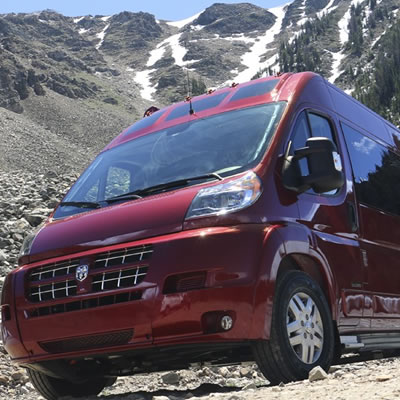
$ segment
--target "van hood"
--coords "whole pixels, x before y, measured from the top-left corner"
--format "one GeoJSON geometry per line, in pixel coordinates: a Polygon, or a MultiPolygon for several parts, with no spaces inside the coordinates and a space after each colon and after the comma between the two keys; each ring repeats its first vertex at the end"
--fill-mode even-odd
{"type": "Polygon", "coordinates": [[[97,248],[156,236],[181,231],[185,215],[198,189],[190,187],[174,191],[150,196],[142,199],[116,204],[82,213],[59,220],[49,220],[38,233],[33,242],[28,262],[34,262],[97,248]]]}

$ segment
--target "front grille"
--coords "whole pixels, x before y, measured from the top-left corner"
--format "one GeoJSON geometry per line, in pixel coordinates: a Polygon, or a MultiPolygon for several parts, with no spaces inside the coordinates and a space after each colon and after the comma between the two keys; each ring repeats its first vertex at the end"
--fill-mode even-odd
{"type": "Polygon", "coordinates": [[[105,334],[78,337],[74,338],[55,341],[41,342],[39,343],[43,350],[50,353],[60,353],[84,350],[128,344],[133,337],[133,329],[128,330],[105,334]]]}
{"type": "Polygon", "coordinates": [[[97,292],[105,290],[110,290],[120,288],[132,287],[142,282],[147,273],[147,267],[138,267],[131,269],[121,269],[116,271],[110,272],[105,272],[93,276],[92,287],[92,292],[97,292]]]}
{"type": "Polygon", "coordinates": [[[30,302],[37,303],[45,302],[75,296],[82,291],[82,286],[84,286],[84,294],[133,287],[139,284],[144,280],[148,270],[148,263],[153,253],[153,249],[152,245],[143,245],[100,253],[96,255],[87,257],[83,260],[76,258],[58,263],[47,264],[33,269],[28,276],[27,283],[27,298],[30,302]],[[81,283],[77,280],[76,271],[81,264],[88,264],[89,268],[88,277],[81,283]]]}
{"type": "Polygon", "coordinates": [[[27,317],[32,318],[40,317],[55,314],[65,313],[94,308],[127,302],[139,300],[142,298],[142,291],[135,291],[133,292],[126,292],[82,300],[64,303],[60,303],[49,306],[43,306],[28,310],[26,312],[27,317]]]}

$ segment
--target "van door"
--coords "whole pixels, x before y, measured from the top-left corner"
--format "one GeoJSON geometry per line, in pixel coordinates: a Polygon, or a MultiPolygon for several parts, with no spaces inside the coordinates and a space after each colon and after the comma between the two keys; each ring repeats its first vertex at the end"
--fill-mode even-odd
{"type": "MultiPolygon", "coordinates": [[[[308,137],[327,137],[335,143],[345,169],[347,183],[339,190],[317,195],[312,189],[299,195],[298,200],[300,222],[310,229],[314,238],[313,250],[317,252],[325,259],[333,274],[337,285],[336,290],[338,301],[338,324],[356,326],[360,324],[363,316],[364,306],[364,285],[366,281],[365,272],[362,265],[359,244],[357,211],[350,172],[349,161],[340,154],[340,144],[337,138],[332,118],[328,114],[310,110],[304,110],[299,115],[292,134],[292,151],[305,146],[308,137]]],[[[307,160],[301,160],[300,167],[303,175],[308,175],[307,160]]]]}
{"type": "Polygon", "coordinates": [[[368,272],[368,293],[366,299],[373,311],[372,327],[382,329],[400,328],[400,169],[400,156],[389,150],[386,146],[347,124],[341,123],[347,145],[353,169],[356,194],[359,204],[361,232],[361,246],[363,254],[363,261],[368,272]]]}

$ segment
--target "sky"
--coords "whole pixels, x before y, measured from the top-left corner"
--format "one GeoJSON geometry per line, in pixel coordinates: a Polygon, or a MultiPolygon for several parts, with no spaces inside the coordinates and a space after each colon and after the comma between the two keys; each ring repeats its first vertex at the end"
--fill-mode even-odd
{"type": "Polygon", "coordinates": [[[178,21],[193,16],[215,3],[237,3],[248,2],[264,8],[270,8],[285,4],[289,0],[243,0],[235,1],[213,0],[146,0],[148,1],[128,0],[0,0],[0,14],[9,13],[28,13],[47,9],[51,9],[67,16],[100,15],[112,15],[124,11],[138,12],[139,11],[148,12],[156,16],[157,19],[162,19],[170,21],[178,21]]]}

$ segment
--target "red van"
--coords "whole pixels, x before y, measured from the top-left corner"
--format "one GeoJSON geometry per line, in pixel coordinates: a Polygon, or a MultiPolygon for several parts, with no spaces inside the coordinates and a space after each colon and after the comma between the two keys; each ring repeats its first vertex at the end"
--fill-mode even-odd
{"type": "Polygon", "coordinates": [[[305,378],[316,364],[328,369],[333,359],[345,351],[365,351],[400,348],[400,134],[395,127],[316,74],[307,72],[266,78],[224,89],[164,108],[139,121],[115,138],[83,173],[41,229],[25,240],[17,268],[6,277],[2,294],[2,336],[5,348],[14,361],[27,368],[34,386],[46,399],[56,399],[64,395],[83,396],[97,393],[123,375],[186,368],[197,363],[229,363],[254,360],[272,384],[305,378]]]}

